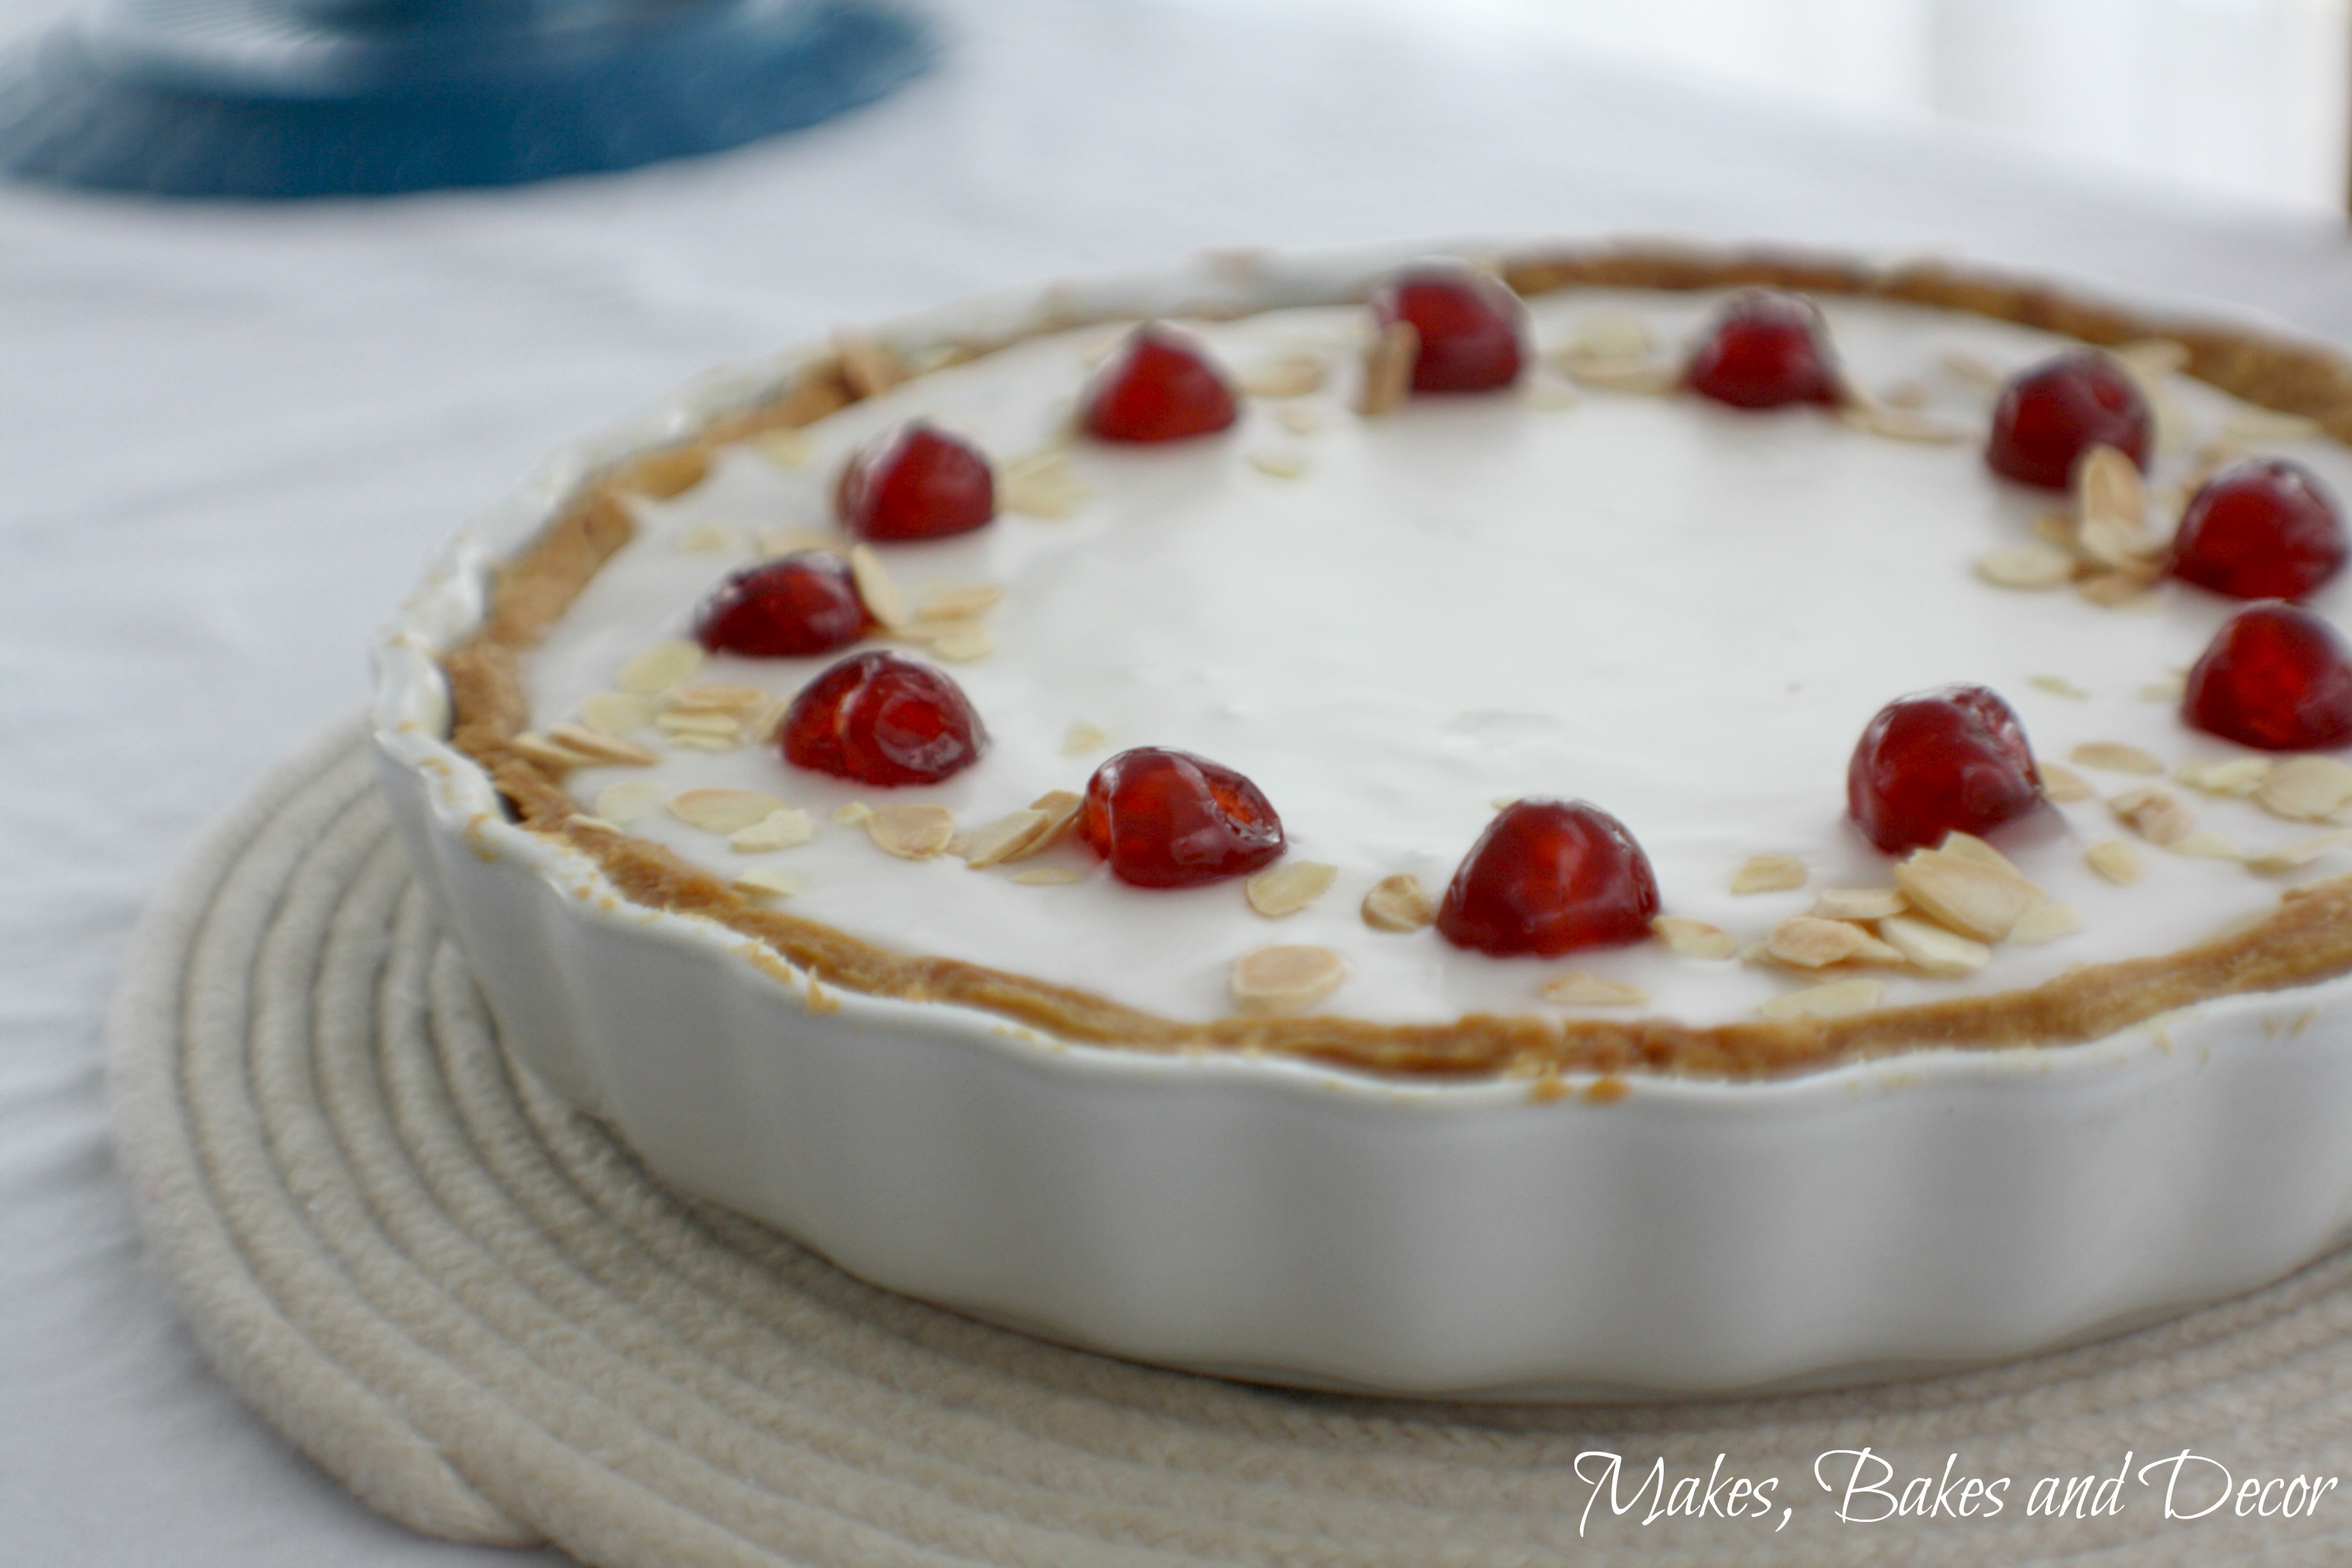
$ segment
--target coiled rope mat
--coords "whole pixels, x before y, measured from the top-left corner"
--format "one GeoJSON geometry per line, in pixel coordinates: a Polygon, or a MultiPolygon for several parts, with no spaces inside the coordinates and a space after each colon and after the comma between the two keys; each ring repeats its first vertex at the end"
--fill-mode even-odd
{"type": "Polygon", "coordinates": [[[1647,1407],[1440,1406],[1278,1393],[1143,1368],[1034,1342],[865,1286],[759,1226],[663,1189],[613,1139],[508,1064],[459,959],[438,934],[377,798],[360,730],[342,726],[287,763],[222,826],[148,915],[119,991],[110,1047],[119,1137],[152,1242],[209,1356],[244,1399],[371,1504],[425,1532],[482,1542],[550,1542],[597,1565],[1301,1563],[1478,1567],[1636,1556],[1666,1563],[2352,1562],[2352,1495],[2329,1494],[2311,1518],[2165,1520],[2158,1490],[2128,1483],[2120,1511],[2088,1519],[2028,1516],[2028,1489],[2042,1475],[2104,1475],[2192,1447],[2245,1476],[2352,1475],[2352,1255],[2336,1255],[2263,1292],[2152,1330],[2019,1365],[1848,1394],[1647,1407]],[[1908,1477],[2012,1477],[1997,1518],[1844,1523],[1813,1478],[1816,1455],[1869,1446],[1908,1477]],[[1660,1457],[1669,1475],[1779,1477],[1767,1519],[1590,1514],[1573,1464],[1585,1449],[1622,1454],[1625,1494],[1660,1457]]]}

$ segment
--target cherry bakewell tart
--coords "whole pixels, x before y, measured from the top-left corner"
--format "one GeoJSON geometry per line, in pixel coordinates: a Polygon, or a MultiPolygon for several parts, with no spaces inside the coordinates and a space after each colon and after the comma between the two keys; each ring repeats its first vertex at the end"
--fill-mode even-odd
{"type": "MultiPolygon", "coordinates": [[[[1731,1386],[2015,1352],[2279,1273],[2352,1221],[2342,1199],[2251,1262],[2126,1268],[2077,1298],[1930,1333],[1892,1305],[1861,1331],[1661,1360],[1671,1329],[1626,1327],[1613,1349],[1465,1351],[1458,1322],[1444,1352],[1353,1352],[1275,1348],[1265,1300],[1189,1318],[996,1262],[958,1269],[851,1221],[863,1199],[816,1200],[747,1117],[765,1092],[807,1114],[843,1058],[755,1093],[740,1053],[693,1111],[689,1037],[737,1028],[753,990],[807,1031],[923,1041],[925,1060],[824,1113],[862,1118],[930,1071],[971,1089],[953,1053],[1134,1074],[1181,1101],[1187,1073],[1381,1100],[1632,1131],[1645,1100],[1738,1116],[1822,1082],[2040,1081],[2049,1112],[2072,1045],[2179,1056],[2185,1018],[2252,1008],[2270,1035],[2344,1027],[2334,981],[2352,965],[2352,594],[2343,578],[2352,371],[2323,350],[1941,267],[1613,247],[1365,267],[1224,256],[1176,279],[1057,290],[838,341],[753,380],[704,390],[656,427],[553,474],[444,568],[385,648],[431,697],[379,706],[396,808],[519,1054],[682,1184],[771,1219],[883,1283],[1125,1353],[1287,1380],[1399,1389],[1731,1386]],[[576,1047],[630,1006],[580,1002],[601,962],[511,930],[556,919],[732,978],[657,981],[628,1040],[576,1047]],[[497,914],[450,888],[452,832],[473,858],[528,862],[497,914]]],[[[884,1184],[918,1205],[986,1179],[914,1160],[884,1184]]]]}

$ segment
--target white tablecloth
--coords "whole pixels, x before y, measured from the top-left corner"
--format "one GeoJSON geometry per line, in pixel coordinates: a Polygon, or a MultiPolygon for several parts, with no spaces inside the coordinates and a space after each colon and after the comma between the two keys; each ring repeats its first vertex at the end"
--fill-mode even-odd
{"type": "MultiPolygon", "coordinates": [[[[963,294],[1244,243],[1306,247],[1405,236],[1523,237],[1628,232],[1787,238],[1879,250],[1943,249],[2162,297],[2229,301],[2352,344],[2352,248],[2342,229],[2044,169],[2012,152],[1904,126],[1820,121],[1396,25],[1204,0],[933,0],[949,44],[940,69],[885,104],[811,132],[699,163],[519,191],[302,206],[178,205],[0,187],[0,831],[8,879],[0,931],[0,1563],[331,1564],[530,1561],[426,1542],[375,1519],[257,1424],[211,1378],[145,1265],[108,1146],[98,1041],[112,972],[139,909],[204,826],[284,750],[362,700],[364,635],[395,604],[433,541],[554,443],[610,421],[708,366],[963,294]]],[[[0,37],[54,14],[58,0],[0,0],[0,37]]]]}

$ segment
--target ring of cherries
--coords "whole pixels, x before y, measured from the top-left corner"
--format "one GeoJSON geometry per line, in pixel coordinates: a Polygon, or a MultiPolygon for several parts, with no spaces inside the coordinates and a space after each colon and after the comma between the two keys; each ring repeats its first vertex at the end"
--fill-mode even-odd
{"type": "MultiPolygon", "coordinates": [[[[2251,605],[2224,624],[2189,674],[2181,711],[2191,726],[2266,751],[2299,751],[2352,744],[2352,654],[2327,621],[2297,603],[2343,569],[2348,547],[2338,504],[2305,468],[2286,460],[2245,459],[2215,472],[2189,500],[2172,547],[2171,574],[2251,605]]],[[[1451,943],[1496,955],[1542,955],[1643,940],[1661,901],[1647,858],[1620,821],[1586,801],[1528,797],[1501,810],[1473,846],[1448,886],[1435,924],[1451,943]]],[[[1990,689],[1958,684],[1897,698],[1869,721],[1848,767],[1848,814],[1874,846],[1890,855],[2000,826],[2040,806],[2043,789],[2018,716],[1990,689]]],[[[1254,872],[1284,853],[1284,830],[1271,802],[1240,772],[1180,750],[1144,746],[1113,755],[1089,779],[1077,828],[1121,880],[1147,888],[1183,888],[1254,872]]],[[[810,681],[788,709],[779,743],[788,763],[885,787],[937,783],[978,762],[989,741],[979,715],[948,675],[886,651],[845,658],[810,681]]],[[[2145,468],[2152,445],[2152,415],[2133,380],[2109,357],[2089,349],[2063,353],[2011,378],[1996,405],[1985,458],[1995,472],[2024,485],[2063,490],[2083,454],[2105,444],[2145,468]]],[[[878,543],[936,539],[982,528],[996,513],[990,464],[961,438],[918,418],[886,431],[849,458],[835,488],[835,516],[850,538],[878,543]]],[[[1435,260],[1392,274],[1371,296],[1375,323],[1411,322],[1418,340],[1410,384],[1417,394],[1462,395],[1505,389],[1518,380],[1527,353],[1525,307],[1501,280],[1461,263],[1435,260]]],[[[1761,289],[1733,294],[1688,362],[1681,381],[1687,392],[1743,411],[1844,403],[1846,389],[1818,308],[1801,296],[1761,289]]],[[[840,650],[878,628],[841,557],[811,550],[751,565],[730,575],[698,610],[695,636],[709,649],[761,657],[808,657],[840,650]]],[[[1194,336],[1150,321],[1130,333],[1090,380],[1081,404],[1084,430],[1105,442],[1154,443],[1209,437],[1234,424],[1238,403],[1228,379],[1194,336]]]]}

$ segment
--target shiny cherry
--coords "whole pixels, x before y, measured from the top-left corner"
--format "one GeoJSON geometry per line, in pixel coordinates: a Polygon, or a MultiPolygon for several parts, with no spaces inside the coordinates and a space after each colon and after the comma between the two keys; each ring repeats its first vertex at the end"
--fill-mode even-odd
{"type": "Polygon", "coordinates": [[[872,623],[845,560],[827,552],[808,550],[747,566],[731,573],[698,608],[693,634],[706,648],[756,657],[805,657],[830,652],[858,640],[872,623]]]}
{"type": "Polygon", "coordinates": [[[989,742],[985,729],[958,685],[937,669],[878,650],[847,658],[824,670],[795,697],[782,721],[780,744],[784,760],[797,766],[877,785],[890,786],[937,783],[977,762],[989,742]]]}
{"type": "Polygon", "coordinates": [[[995,514],[992,475],[985,458],[967,442],[923,419],[913,419],[886,431],[865,445],[844,467],[835,488],[835,511],[842,528],[853,536],[880,542],[923,540],[966,532],[988,523],[995,514]]]}
{"type": "Polygon", "coordinates": [[[1891,855],[1938,843],[1952,830],[1976,835],[2023,816],[2042,801],[2042,782],[2018,716],[2000,696],[1982,686],[1953,685],[1901,697],[1882,709],[1867,725],[1849,763],[1848,813],[1876,847],[1891,855]]]}
{"type": "Polygon", "coordinates": [[[1822,318],[1813,303],[1801,296],[1773,289],[1751,289],[1734,295],[1725,303],[1707,339],[1699,346],[1685,373],[1685,384],[1696,394],[1736,407],[1754,410],[1802,403],[1832,406],[1843,401],[1840,378],[1822,318]]]}
{"type": "Polygon", "coordinates": [[[1088,433],[1108,440],[1143,443],[1169,441],[1213,433],[1229,427],[1236,420],[1236,402],[1230,385],[1194,336],[1154,321],[1135,329],[1097,372],[1084,395],[1084,425],[1088,433]]]}
{"type": "Polygon", "coordinates": [[[2300,606],[2274,601],[2247,606],[2221,626],[2188,676],[2182,716],[2191,726],[2259,749],[2293,752],[2352,744],[2352,656],[2327,620],[2300,606]]]}
{"type": "Polygon", "coordinates": [[[2026,484],[2054,489],[2066,489],[2079,458],[2093,446],[2106,445],[2121,451],[2145,470],[2152,447],[2153,417],[2136,383],[2116,361],[2093,349],[2067,351],[2028,368],[2008,381],[1995,407],[1986,457],[1994,471],[2026,484]]]}
{"type": "Polygon", "coordinates": [[[1441,260],[1416,264],[1391,276],[1372,295],[1375,320],[1383,328],[1400,321],[1411,323],[1419,337],[1411,385],[1417,392],[1481,391],[1507,387],[1517,382],[1522,369],[1525,310],[1517,296],[1497,278],[1460,262],[1441,260]]]}
{"type": "Polygon", "coordinates": [[[2249,458],[2223,468],[2202,485],[2189,502],[2174,541],[2172,572],[2180,578],[2229,596],[2250,599],[2305,597],[2343,568],[2347,552],[2345,526],[2337,501],[2307,468],[2285,459],[2249,458]]]}
{"type": "Polygon", "coordinates": [[[1452,944],[1500,956],[1525,954],[1551,956],[1585,947],[1627,944],[1645,938],[1661,905],[1654,871],[1641,848],[1620,821],[1584,801],[1527,797],[1507,806],[1490,822],[1452,878],[1436,916],[1436,930],[1452,944]]]}
{"type": "Polygon", "coordinates": [[[1087,784],[1079,826],[1081,837],[1107,859],[1114,875],[1131,884],[1154,888],[1187,887],[1255,871],[1282,855],[1286,844],[1280,819],[1255,784],[1233,769],[1181,750],[1144,746],[1122,752],[1103,763],[1087,784]]]}

